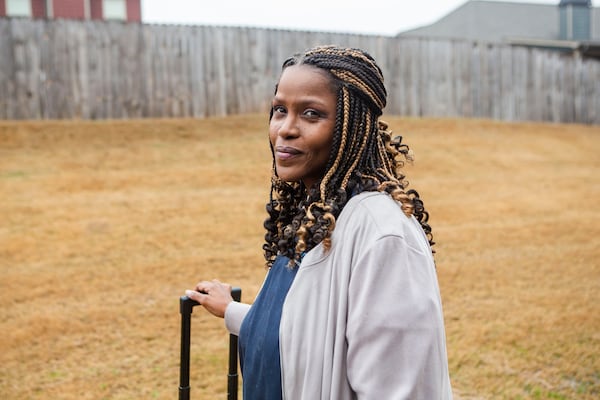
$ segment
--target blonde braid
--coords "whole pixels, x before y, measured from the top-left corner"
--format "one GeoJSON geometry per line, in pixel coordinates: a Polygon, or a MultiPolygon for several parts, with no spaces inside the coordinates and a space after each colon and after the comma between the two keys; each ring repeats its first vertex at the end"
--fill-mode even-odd
{"type": "Polygon", "coordinates": [[[347,82],[354,85],[359,89],[367,94],[374,103],[379,107],[383,107],[383,105],[376,95],[374,91],[362,81],[358,79],[356,75],[351,72],[347,71],[335,70],[331,70],[332,73],[343,81],[347,82]]]}
{"type": "Polygon", "coordinates": [[[346,87],[342,87],[341,93],[342,99],[344,105],[343,110],[343,115],[344,115],[342,128],[341,133],[341,140],[339,149],[335,160],[333,164],[327,173],[326,173],[321,182],[320,187],[321,198],[324,199],[326,198],[326,191],[327,185],[338,167],[340,162],[344,155],[344,152],[347,140],[348,126],[348,114],[349,110],[348,91],[346,87]]]}
{"type": "MultiPolygon", "coordinates": [[[[354,161],[344,176],[342,180],[341,188],[346,190],[350,177],[355,170],[356,166],[361,159],[357,156],[354,161]]],[[[368,140],[368,135],[364,135],[358,153],[362,154],[367,144],[368,140]]],[[[366,118],[366,126],[370,126],[372,115],[371,117],[371,113],[367,113],[366,118]]]]}

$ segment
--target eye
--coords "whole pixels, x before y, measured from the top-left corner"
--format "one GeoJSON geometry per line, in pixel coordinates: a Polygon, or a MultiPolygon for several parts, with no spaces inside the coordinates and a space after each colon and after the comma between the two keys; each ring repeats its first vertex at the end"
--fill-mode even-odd
{"type": "Polygon", "coordinates": [[[315,119],[321,117],[321,113],[313,109],[307,109],[304,113],[305,116],[311,119],[315,119]]]}
{"type": "Polygon", "coordinates": [[[272,108],[273,112],[273,114],[284,114],[286,113],[286,109],[282,106],[278,105],[274,105],[272,108]]]}

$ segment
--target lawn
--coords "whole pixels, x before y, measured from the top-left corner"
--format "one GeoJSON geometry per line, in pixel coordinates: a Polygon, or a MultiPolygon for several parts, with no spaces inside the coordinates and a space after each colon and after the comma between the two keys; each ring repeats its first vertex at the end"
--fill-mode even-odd
{"type": "MultiPolygon", "coordinates": [[[[252,301],[264,277],[262,251],[264,204],[268,196],[271,162],[266,136],[267,118],[263,114],[220,118],[175,120],[0,122],[0,333],[0,399],[176,399],[179,368],[179,297],[198,280],[215,277],[242,287],[244,300],[252,301]]],[[[484,120],[403,118],[390,116],[384,118],[414,151],[417,161],[405,169],[411,187],[418,190],[430,211],[436,250],[436,262],[444,306],[451,378],[457,399],[598,399],[600,391],[600,126],[506,123],[484,120]]],[[[225,399],[226,387],[227,334],[222,321],[197,308],[192,315],[192,399],[225,399]]]]}

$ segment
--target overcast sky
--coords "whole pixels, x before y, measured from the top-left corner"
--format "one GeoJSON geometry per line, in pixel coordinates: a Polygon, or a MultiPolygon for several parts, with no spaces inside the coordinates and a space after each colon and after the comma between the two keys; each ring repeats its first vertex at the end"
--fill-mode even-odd
{"type": "MultiPolygon", "coordinates": [[[[304,30],[333,31],[347,33],[393,35],[403,31],[432,23],[466,2],[466,0],[295,0],[291,1],[279,0],[142,0],[142,21],[148,23],[163,23],[241,26],[304,30]]],[[[513,2],[551,4],[558,5],[559,0],[530,0],[524,1],[512,0],[513,2]]],[[[593,6],[600,6],[600,0],[592,0],[593,6]]]]}

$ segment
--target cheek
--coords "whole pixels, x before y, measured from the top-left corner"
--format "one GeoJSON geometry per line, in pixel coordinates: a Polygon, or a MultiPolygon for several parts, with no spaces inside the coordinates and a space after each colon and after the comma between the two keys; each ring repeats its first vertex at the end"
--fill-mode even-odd
{"type": "Polygon", "coordinates": [[[320,147],[321,147],[321,151],[323,155],[323,156],[328,158],[329,156],[332,151],[333,143],[333,133],[330,133],[322,143],[320,147]]]}
{"type": "Polygon", "coordinates": [[[269,140],[272,146],[274,147],[277,136],[277,129],[274,123],[272,121],[269,125],[269,140]]]}

